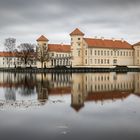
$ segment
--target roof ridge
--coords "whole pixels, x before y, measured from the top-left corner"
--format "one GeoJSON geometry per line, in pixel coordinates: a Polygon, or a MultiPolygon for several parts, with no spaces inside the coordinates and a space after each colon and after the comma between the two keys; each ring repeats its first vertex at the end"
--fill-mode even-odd
{"type": "Polygon", "coordinates": [[[111,41],[115,41],[128,42],[124,40],[125,41],[123,41],[119,39],[114,39],[116,40],[106,38],[102,39],[103,38],[94,38],[86,37],[83,39],[88,39],[99,40],[106,41],[104,40],[111,41]]]}
{"type": "Polygon", "coordinates": [[[54,43],[50,43],[47,45],[59,45],[63,46],[67,45],[70,46],[70,44],[63,44],[59,43],[61,44],[54,43]]]}
{"type": "Polygon", "coordinates": [[[76,28],[75,30],[70,33],[70,36],[75,35],[80,35],[84,36],[84,34],[81,30],[80,32],[80,29],[76,28]]]}

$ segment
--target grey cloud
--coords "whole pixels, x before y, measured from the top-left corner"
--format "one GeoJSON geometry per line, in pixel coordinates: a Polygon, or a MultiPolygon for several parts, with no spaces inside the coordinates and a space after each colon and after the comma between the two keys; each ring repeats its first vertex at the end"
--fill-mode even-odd
{"type": "Polygon", "coordinates": [[[123,37],[128,39],[128,41],[132,42],[140,40],[140,34],[138,31],[140,24],[140,18],[139,20],[140,13],[139,8],[140,4],[139,0],[91,0],[37,0],[39,1],[33,0],[5,0],[0,2],[0,15],[1,19],[0,24],[0,37],[1,37],[0,41],[6,37],[14,36],[18,39],[25,41],[25,40],[30,41],[34,41],[36,36],[43,34],[47,34],[53,41],[58,42],[58,40],[62,41],[63,39],[69,41],[68,33],[76,27],[80,27],[83,31],[87,32],[87,35],[96,34],[102,33],[103,35],[108,36],[108,34],[112,34],[109,36],[123,37]],[[62,37],[63,34],[66,38],[62,37]]]}

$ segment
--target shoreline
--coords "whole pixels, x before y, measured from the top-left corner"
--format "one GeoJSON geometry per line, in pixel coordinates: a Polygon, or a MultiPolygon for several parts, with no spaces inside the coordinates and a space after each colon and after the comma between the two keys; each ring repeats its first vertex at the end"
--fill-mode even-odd
{"type": "Polygon", "coordinates": [[[58,68],[0,68],[0,72],[10,72],[17,73],[15,72],[22,73],[85,73],[100,72],[121,72],[119,73],[128,72],[140,72],[140,68],[133,68],[123,67],[107,68],[93,68],[81,67],[83,68],[79,67],[73,68],[60,67],[58,68]]]}

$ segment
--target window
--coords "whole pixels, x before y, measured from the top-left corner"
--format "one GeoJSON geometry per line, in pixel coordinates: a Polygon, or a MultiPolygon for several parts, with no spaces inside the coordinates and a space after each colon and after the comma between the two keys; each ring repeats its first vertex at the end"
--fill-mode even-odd
{"type": "Polygon", "coordinates": [[[87,59],[85,59],[85,64],[87,64],[87,59]]]}
{"type": "Polygon", "coordinates": [[[109,56],[109,51],[107,51],[107,55],[109,56]]]}
{"type": "Polygon", "coordinates": [[[111,57],[113,55],[113,51],[111,51],[111,57]]]}
{"type": "Polygon", "coordinates": [[[109,58],[107,61],[108,65],[109,63],[109,58]]]}
{"type": "Polygon", "coordinates": [[[114,65],[118,64],[117,63],[117,59],[114,59],[113,62],[114,65]]]}
{"type": "Polygon", "coordinates": [[[137,57],[139,57],[139,51],[137,51],[137,57]]]}
{"type": "Polygon", "coordinates": [[[97,52],[96,51],[95,49],[95,56],[97,52]]]}
{"type": "Polygon", "coordinates": [[[90,55],[92,55],[92,50],[90,50],[90,55]]]}
{"type": "Polygon", "coordinates": [[[137,61],[137,64],[139,64],[139,58],[137,61]]]}
{"type": "Polygon", "coordinates": [[[106,51],[104,51],[104,55],[106,56],[106,51]]]}
{"type": "Polygon", "coordinates": [[[103,55],[103,51],[101,51],[101,55],[103,55]]]}
{"type": "Polygon", "coordinates": [[[82,45],[79,43],[78,43],[77,42],[78,46],[82,45]]]}
{"type": "Polygon", "coordinates": [[[106,64],[106,59],[104,59],[104,64],[106,64]]]}
{"type": "Polygon", "coordinates": [[[92,59],[90,59],[90,64],[92,64],[92,59]]]}
{"type": "Polygon", "coordinates": [[[119,55],[119,50],[117,53],[118,57],[119,55]]]}
{"type": "Polygon", "coordinates": [[[103,64],[103,59],[101,59],[101,64],[103,64]]]}
{"type": "Polygon", "coordinates": [[[98,49],[98,55],[100,55],[100,51],[98,49]]]}
{"type": "Polygon", "coordinates": [[[95,63],[96,65],[97,61],[95,58],[95,63]]]}
{"type": "Polygon", "coordinates": [[[78,52],[78,56],[80,56],[80,49],[78,52]]]}
{"type": "Polygon", "coordinates": [[[87,55],[87,50],[85,50],[85,55],[87,55]]]}
{"type": "Polygon", "coordinates": [[[80,38],[77,39],[80,40],[80,38]]]}
{"type": "Polygon", "coordinates": [[[98,59],[98,64],[100,64],[100,59],[98,59]]]}

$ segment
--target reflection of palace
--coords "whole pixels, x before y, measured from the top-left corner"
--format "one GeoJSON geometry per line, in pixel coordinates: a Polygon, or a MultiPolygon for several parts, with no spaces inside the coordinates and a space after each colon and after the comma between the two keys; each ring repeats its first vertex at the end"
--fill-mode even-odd
{"type": "Polygon", "coordinates": [[[100,101],[103,103],[104,101],[111,100],[113,101],[119,99],[123,99],[129,96],[133,92],[135,88],[134,83],[134,76],[138,74],[125,74],[107,73],[95,73],[93,74],[86,74],[73,76],[73,80],[72,97],[72,105],[76,107],[76,109],[82,107],[83,107],[85,101],[92,101],[96,102],[100,101]]]}
{"type": "MultiPolygon", "coordinates": [[[[48,83],[41,87],[43,88],[47,85],[49,86],[45,88],[47,88],[48,96],[52,95],[57,96],[55,95],[60,95],[71,94],[71,107],[78,111],[83,107],[85,102],[91,102],[89,101],[99,102],[99,100],[102,104],[107,101],[123,100],[129,96],[133,93],[134,94],[139,95],[140,91],[140,74],[138,73],[116,74],[118,73],[94,73],[90,74],[72,74],[74,75],[68,74],[52,74],[44,76],[43,77],[43,81],[48,81],[48,83]]],[[[37,79],[41,79],[41,74],[40,76],[39,74],[37,79]]]]}
{"type": "Polygon", "coordinates": [[[0,73],[0,86],[5,88],[5,96],[6,100],[16,100],[16,98],[20,95],[25,97],[29,97],[35,95],[35,99],[37,99],[42,102],[43,100],[44,104],[49,98],[49,96],[66,95],[70,95],[71,93],[71,107],[78,111],[84,106],[85,102],[99,102],[103,104],[110,101],[123,100],[133,94],[134,95],[140,96],[140,73],[129,73],[125,74],[109,73],[103,73],[81,74],[36,74],[38,75],[32,74],[20,74],[0,73]]]}

